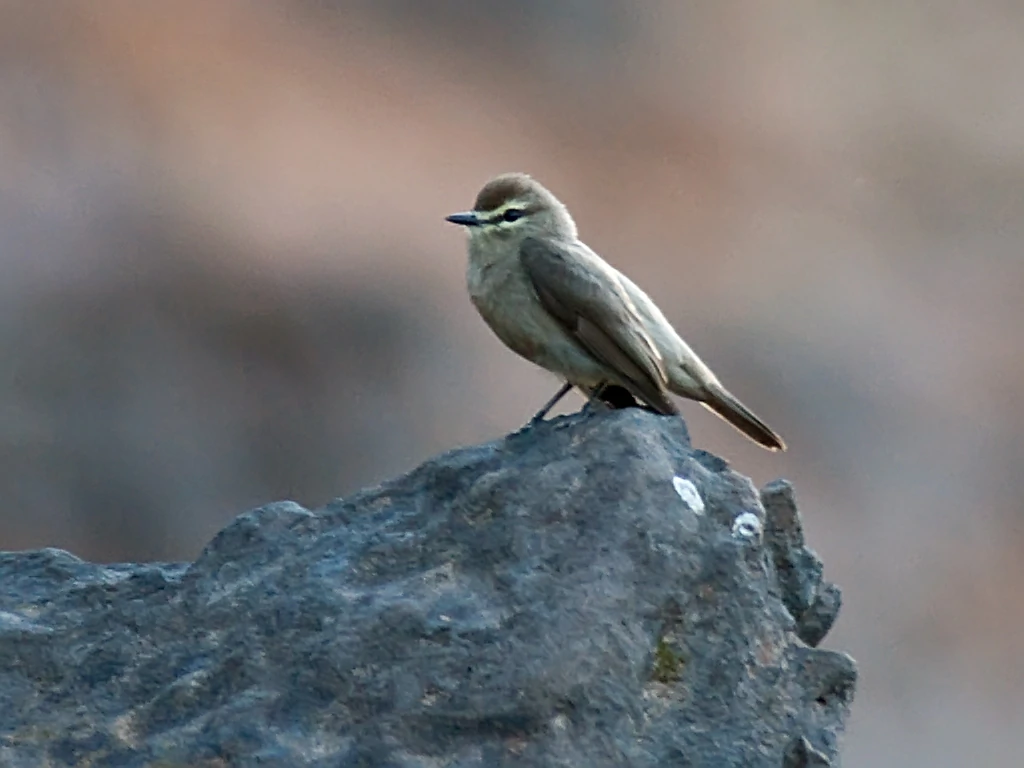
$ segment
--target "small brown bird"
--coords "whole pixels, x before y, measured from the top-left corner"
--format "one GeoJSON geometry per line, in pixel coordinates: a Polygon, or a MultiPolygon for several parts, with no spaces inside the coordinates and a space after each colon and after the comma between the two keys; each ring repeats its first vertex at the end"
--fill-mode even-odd
{"type": "Polygon", "coordinates": [[[533,419],[537,422],[574,385],[592,399],[604,387],[617,384],[659,414],[679,414],[678,408],[668,396],[669,392],[698,401],[759,444],[771,450],[785,450],[785,443],[774,431],[720,384],[717,378],[681,338],[651,299],[638,287],[578,239],[576,225],[565,206],[543,186],[525,174],[498,175],[480,190],[472,211],[448,215],[447,221],[466,227],[468,234],[468,289],[475,307],[497,336],[516,353],[565,379],[566,383],[533,419]]]}

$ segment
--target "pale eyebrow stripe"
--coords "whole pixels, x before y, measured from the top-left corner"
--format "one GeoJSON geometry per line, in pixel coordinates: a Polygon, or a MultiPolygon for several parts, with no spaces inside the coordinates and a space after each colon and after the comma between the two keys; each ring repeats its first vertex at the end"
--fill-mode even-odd
{"type": "Polygon", "coordinates": [[[489,216],[481,221],[486,224],[500,224],[504,222],[502,218],[507,210],[512,209],[521,209],[526,213],[532,212],[529,205],[515,201],[510,201],[493,210],[487,215],[489,216]]]}

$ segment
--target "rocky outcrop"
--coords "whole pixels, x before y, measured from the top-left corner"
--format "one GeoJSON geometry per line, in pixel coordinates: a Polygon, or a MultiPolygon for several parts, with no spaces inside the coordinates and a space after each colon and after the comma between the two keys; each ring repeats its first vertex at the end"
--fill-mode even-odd
{"type": "Polygon", "coordinates": [[[857,676],[849,656],[815,648],[837,616],[840,591],[822,580],[820,562],[805,546],[790,486],[779,481],[759,492],[718,458],[691,449],[683,421],[630,409],[591,416],[564,417],[493,443],[449,452],[392,481],[313,511],[284,501],[239,516],[190,564],[90,564],[58,550],[0,555],[0,765],[446,767],[450,766],[805,766],[834,764],[857,676]]]}

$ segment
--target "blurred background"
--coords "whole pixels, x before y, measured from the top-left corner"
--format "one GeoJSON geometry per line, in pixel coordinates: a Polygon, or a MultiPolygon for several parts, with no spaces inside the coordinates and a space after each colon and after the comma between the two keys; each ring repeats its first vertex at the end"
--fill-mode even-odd
{"type": "Polygon", "coordinates": [[[711,4],[670,0],[432,0],[176,3],[6,0],[0,11],[0,548],[58,546],[97,560],[190,559],[233,515],[272,499],[291,498],[311,507],[402,472],[444,449],[496,438],[520,426],[554,390],[556,381],[506,351],[478,318],[464,293],[464,235],[442,217],[468,207],[488,176],[508,170],[529,170],[569,204],[587,241],[642,285],[731,389],[784,434],[792,449],[781,457],[763,452],[698,407],[683,405],[696,444],[725,456],[760,484],[781,475],[796,483],[810,541],[845,594],[845,610],[827,644],[859,659],[862,677],[846,748],[847,766],[1017,765],[1024,717],[1024,466],[1024,89],[1024,6],[997,0],[931,3],[926,14],[900,3],[711,4]]]}

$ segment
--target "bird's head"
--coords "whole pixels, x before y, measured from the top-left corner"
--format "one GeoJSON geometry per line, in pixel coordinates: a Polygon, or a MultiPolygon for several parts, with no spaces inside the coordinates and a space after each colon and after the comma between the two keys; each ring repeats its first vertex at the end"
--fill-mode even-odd
{"type": "Polygon", "coordinates": [[[565,206],[547,189],[526,174],[510,173],[493,178],[479,192],[472,210],[447,216],[446,221],[466,227],[471,242],[508,242],[517,243],[527,237],[541,237],[575,241],[577,234],[575,223],[565,206]]]}

